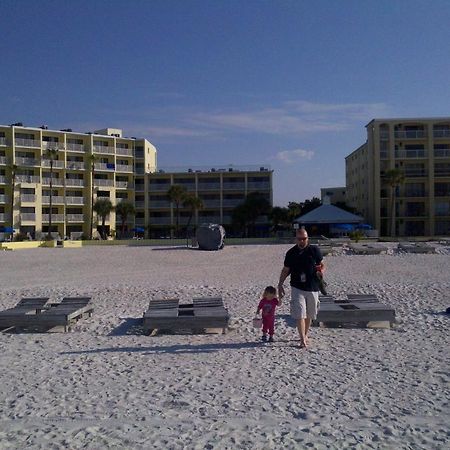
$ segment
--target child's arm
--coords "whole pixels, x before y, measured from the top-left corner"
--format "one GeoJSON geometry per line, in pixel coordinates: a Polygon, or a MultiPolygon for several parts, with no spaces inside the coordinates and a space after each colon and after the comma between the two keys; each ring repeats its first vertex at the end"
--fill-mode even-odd
{"type": "Polygon", "coordinates": [[[262,309],[262,300],[261,300],[258,305],[256,312],[256,315],[257,317],[262,309]]]}

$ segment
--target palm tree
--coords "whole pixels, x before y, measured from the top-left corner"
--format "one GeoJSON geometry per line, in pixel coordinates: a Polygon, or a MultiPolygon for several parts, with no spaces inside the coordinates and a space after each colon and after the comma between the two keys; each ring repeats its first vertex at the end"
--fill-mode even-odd
{"type": "Polygon", "coordinates": [[[97,160],[98,159],[96,155],[92,154],[90,154],[88,159],[89,159],[90,168],[91,172],[91,193],[90,214],[90,220],[89,239],[93,240],[92,239],[93,225],[94,201],[94,184],[95,168],[95,164],[97,160]]]}
{"type": "Polygon", "coordinates": [[[16,174],[18,167],[16,164],[11,163],[9,169],[10,167],[11,175],[11,192],[10,209],[11,213],[10,217],[11,223],[11,240],[12,242],[14,230],[13,232],[14,226],[14,202],[15,186],[16,174]]]}
{"type": "Polygon", "coordinates": [[[116,214],[120,217],[121,221],[121,232],[120,237],[122,240],[125,232],[125,226],[127,219],[128,215],[134,215],[135,213],[135,208],[133,204],[131,202],[127,201],[123,201],[118,204],[115,206],[116,214]]]}
{"type": "Polygon", "coordinates": [[[55,148],[50,148],[45,152],[45,156],[49,159],[50,163],[50,185],[49,208],[49,223],[48,228],[47,239],[50,240],[52,236],[51,237],[52,219],[52,205],[53,189],[52,191],[53,185],[53,166],[54,160],[58,160],[58,153],[59,151],[57,147],[53,147],[55,148]]]}
{"type": "Polygon", "coordinates": [[[290,226],[289,218],[289,212],[288,208],[280,207],[273,207],[269,214],[269,218],[271,219],[274,232],[278,232],[279,228],[285,228],[290,226]]]}
{"type": "Polygon", "coordinates": [[[396,220],[395,219],[395,204],[396,188],[402,184],[404,180],[404,175],[402,171],[397,168],[393,169],[387,170],[384,176],[385,182],[390,186],[391,208],[391,220],[390,233],[392,237],[395,237],[396,232],[395,227],[396,220]]]}
{"type": "Polygon", "coordinates": [[[178,237],[179,223],[179,208],[185,197],[187,192],[185,188],[179,185],[172,185],[167,192],[168,197],[171,202],[175,203],[176,213],[176,222],[175,231],[176,237],[178,237]]]}
{"type": "Polygon", "coordinates": [[[190,214],[186,228],[186,239],[188,239],[188,232],[190,224],[194,215],[196,211],[203,208],[203,202],[201,199],[194,195],[190,194],[186,194],[183,201],[183,207],[187,208],[190,210],[190,214]]]}
{"type": "Polygon", "coordinates": [[[105,224],[106,218],[108,215],[114,208],[109,198],[98,198],[93,206],[93,210],[97,213],[97,216],[101,217],[102,222],[101,229],[101,233],[102,239],[106,239],[105,224]]]}

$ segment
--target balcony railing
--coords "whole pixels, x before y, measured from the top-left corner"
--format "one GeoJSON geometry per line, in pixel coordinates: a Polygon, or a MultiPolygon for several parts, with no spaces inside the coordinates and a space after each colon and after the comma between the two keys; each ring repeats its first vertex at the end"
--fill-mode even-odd
{"type": "Polygon", "coordinates": [[[145,188],[144,184],[136,184],[135,187],[135,191],[139,192],[143,192],[145,189],[145,188]]]}
{"type": "Polygon", "coordinates": [[[223,185],[223,189],[226,190],[244,190],[245,188],[245,183],[243,182],[230,183],[224,182],[223,185]]]}
{"type": "Polygon", "coordinates": [[[427,175],[427,171],[424,169],[406,169],[404,173],[405,175],[405,177],[413,177],[411,178],[418,177],[426,177],[427,175]]]}
{"type": "Polygon", "coordinates": [[[29,221],[28,222],[32,221],[33,223],[36,219],[36,214],[34,213],[21,213],[20,216],[21,221],[25,222],[29,221]]]}
{"type": "Polygon", "coordinates": [[[114,171],[115,169],[115,164],[113,163],[95,163],[94,166],[95,170],[97,170],[104,171],[102,170],[110,171],[114,171]]]}
{"type": "Polygon", "coordinates": [[[132,173],[133,171],[133,167],[134,166],[130,165],[117,164],[116,167],[116,171],[132,173]]]}
{"type": "Polygon", "coordinates": [[[66,177],[65,182],[66,187],[75,187],[84,186],[84,179],[77,179],[67,178],[66,177]]]}
{"type": "Polygon", "coordinates": [[[220,208],[220,204],[221,204],[220,200],[203,200],[203,206],[206,208],[220,208]]]}
{"type": "Polygon", "coordinates": [[[132,156],[133,154],[133,153],[132,149],[126,148],[116,148],[116,153],[117,155],[132,156]]]}
{"type": "Polygon", "coordinates": [[[262,182],[248,182],[247,187],[248,189],[252,189],[269,190],[270,188],[270,183],[262,182]]]}
{"type": "Polygon", "coordinates": [[[68,151],[75,152],[85,152],[85,146],[82,144],[71,143],[67,143],[66,148],[68,151]]]}
{"type": "Polygon", "coordinates": [[[436,138],[450,138],[450,129],[446,129],[442,130],[433,130],[433,136],[436,138]]]}
{"type": "Polygon", "coordinates": [[[67,222],[84,222],[84,215],[82,214],[67,214],[67,222]]]}
{"type": "MultiPolygon", "coordinates": [[[[149,191],[168,191],[171,185],[169,184],[171,183],[163,184],[152,184],[152,182],[149,186],[149,191]]],[[[137,184],[136,187],[138,186],[137,184]]]]}
{"type": "Polygon", "coordinates": [[[65,147],[63,143],[48,141],[43,141],[42,144],[42,148],[45,150],[49,149],[64,150],[65,148],[65,147]]]}
{"type": "Polygon", "coordinates": [[[198,218],[198,222],[199,224],[204,223],[221,223],[221,221],[220,216],[199,216],[198,218]]]}
{"type": "Polygon", "coordinates": [[[434,149],[434,157],[450,157],[450,148],[448,149],[434,149]]]}
{"type": "Polygon", "coordinates": [[[442,217],[443,216],[450,216],[450,209],[440,209],[436,207],[435,210],[435,215],[438,216],[442,217]]]}
{"type": "Polygon", "coordinates": [[[169,217],[150,217],[149,220],[149,224],[166,225],[170,225],[171,223],[171,218],[169,217]]]}
{"type": "Polygon", "coordinates": [[[33,184],[40,183],[40,178],[39,176],[29,175],[16,175],[16,182],[23,183],[28,183],[33,184]]]}
{"type": "MultiPolygon", "coordinates": [[[[7,180],[5,176],[0,176],[0,184],[6,184],[7,182],[7,180]]],[[[17,182],[17,179],[16,180],[17,182]]]]}
{"type": "MultiPolygon", "coordinates": [[[[58,160],[54,160],[53,163],[53,168],[55,168],[59,169],[64,168],[64,161],[58,160]]],[[[42,167],[46,167],[50,168],[51,164],[49,159],[42,159],[41,163],[42,165],[42,167]]]]}
{"type": "Polygon", "coordinates": [[[36,195],[34,194],[21,194],[20,198],[21,202],[26,203],[34,203],[36,200],[36,195]]]}
{"type": "Polygon", "coordinates": [[[0,203],[3,204],[7,203],[8,201],[8,197],[5,195],[4,194],[0,194],[0,203]]]}
{"type": "Polygon", "coordinates": [[[419,139],[427,137],[427,134],[425,130],[398,130],[393,132],[396,139],[419,139]]]}
{"type": "Polygon", "coordinates": [[[83,205],[84,203],[84,197],[72,196],[67,196],[69,197],[65,197],[66,203],[68,205],[83,205]]]}
{"type": "Polygon", "coordinates": [[[138,208],[144,208],[145,206],[145,202],[143,201],[135,201],[135,207],[138,208]]]}
{"type": "Polygon", "coordinates": [[[0,165],[6,165],[8,162],[7,158],[4,156],[0,156],[0,165]]]}
{"type": "Polygon", "coordinates": [[[17,165],[24,166],[38,166],[40,165],[39,160],[32,158],[20,157],[16,157],[15,161],[17,165]]]}
{"type": "Polygon", "coordinates": [[[114,186],[114,180],[106,179],[94,179],[94,186],[101,186],[105,187],[114,186]]]}
{"type": "MultiPolygon", "coordinates": [[[[170,208],[171,206],[171,202],[169,201],[165,201],[161,200],[159,201],[149,200],[149,208],[155,209],[156,208],[170,208]]],[[[144,206],[144,202],[140,202],[142,203],[142,206],[144,206]]]]}
{"type": "Polygon", "coordinates": [[[25,147],[40,148],[41,146],[41,142],[40,140],[26,139],[16,138],[15,141],[15,145],[19,147],[25,147]]]}
{"type": "MultiPolygon", "coordinates": [[[[59,223],[66,221],[65,220],[65,215],[63,214],[52,214],[52,223],[60,222],[59,223]]],[[[50,215],[48,214],[42,214],[42,222],[47,223],[48,223],[50,219],[50,215]]]]}
{"type": "Polygon", "coordinates": [[[405,191],[404,196],[405,197],[426,197],[427,195],[426,191],[424,190],[416,190],[412,191],[405,191]]]}
{"type": "Polygon", "coordinates": [[[66,166],[67,169],[72,170],[85,170],[85,163],[81,161],[67,161],[66,166]]]}
{"type": "Polygon", "coordinates": [[[114,147],[110,146],[106,146],[94,145],[93,147],[93,151],[97,153],[108,154],[114,154],[114,147]]]}
{"type": "Polygon", "coordinates": [[[423,149],[419,149],[411,150],[406,149],[404,150],[396,150],[395,153],[395,157],[398,158],[425,158],[429,155],[427,151],[423,149]]]}
{"type": "Polygon", "coordinates": [[[6,214],[2,213],[0,213],[0,222],[4,222],[8,219],[6,219],[6,214]]]}
{"type": "Polygon", "coordinates": [[[225,207],[235,207],[244,202],[244,199],[224,199],[222,204],[224,208],[225,207]]]}
{"type": "Polygon", "coordinates": [[[450,168],[444,169],[446,168],[436,168],[434,173],[435,177],[450,177],[450,168]]]}
{"type": "Polygon", "coordinates": [[[220,183],[199,183],[198,186],[198,190],[216,190],[220,189],[220,183]]]}
{"type": "MultiPolygon", "coordinates": [[[[65,197],[63,196],[52,196],[52,204],[64,204],[65,201],[65,197]]],[[[50,196],[43,196],[42,199],[42,203],[45,204],[49,204],[50,202],[50,196]]]]}
{"type": "Polygon", "coordinates": [[[8,143],[6,137],[0,137],[0,146],[7,146],[8,143]]]}
{"type": "Polygon", "coordinates": [[[48,186],[50,185],[50,181],[52,181],[52,186],[59,187],[63,187],[64,185],[64,179],[60,178],[54,178],[56,177],[50,178],[51,177],[46,177],[42,179],[42,184],[48,186]]]}
{"type": "Polygon", "coordinates": [[[124,181],[116,181],[115,184],[116,188],[132,188],[133,186],[132,182],[124,181]]]}

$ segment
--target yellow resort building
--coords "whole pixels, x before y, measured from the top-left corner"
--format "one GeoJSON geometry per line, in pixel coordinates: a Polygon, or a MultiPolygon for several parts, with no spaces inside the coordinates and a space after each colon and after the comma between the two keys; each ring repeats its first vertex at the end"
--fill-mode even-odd
{"type": "Polygon", "coordinates": [[[391,235],[391,223],[395,223],[395,236],[450,236],[450,117],[442,118],[374,119],[367,124],[367,141],[345,158],[346,168],[346,188],[347,204],[355,208],[373,226],[380,231],[381,236],[391,235]],[[401,182],[393,188],[393,196],[385,172],[396,168],[403,176],[401,182]]]}
{"type": "MultiPolygon", "coordinates": [[[[166,237],[172,234],[178,216],[180,227],[206,222],[220,223],[230,229],[232,211],[249,193],[258,192],[273,205],[272,172],[268,167],[202,167],[163,169],[157,168],[157,149],[144,138],[124,137],[120,129],[108,128],[87,133],[74,132],[70,129],[50,130],[45,126],[37,127],[26,127],[19,123],[8,126],[0,126],[0,241],[10,236],[10,230],[33,239],[41,239],[49,230],[51,200],[51,235],[74,239],[90,235],[91,203],[100,198],[108,198],[114,207],[123,201],[130,201],[135,207],[135,215],[129,217],[126,226],[128,232],[134,228],[147,237],[166,237]],[[167,196],[168,189],[176,183],[202,200],[203,207],[195,211],[191,220],[191,211],[181,205],[177,214],[175,205],[167,196]]],[[[112,235],[121,228],[120,219],[113,210],[106,219],[106,231],[112,235]]],[[[256,227],[262,235],[268,231],[268,217],[262,216],[257,220],[256,227]]],[[[92,226],[95,232],[100,221],[94,213],[92,226]]]]}

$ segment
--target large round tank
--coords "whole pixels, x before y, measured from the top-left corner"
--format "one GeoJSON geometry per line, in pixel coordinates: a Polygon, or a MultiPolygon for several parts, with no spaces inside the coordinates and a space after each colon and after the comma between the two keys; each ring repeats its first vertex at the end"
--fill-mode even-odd
{"type": "Polygon", "coordinates": [[[200,249],[205,250],[218,250],[224,247],[225,230],[220,224],[205,223],[200,225],[197,229],[196,234],[196,238],[200,249]]]}

